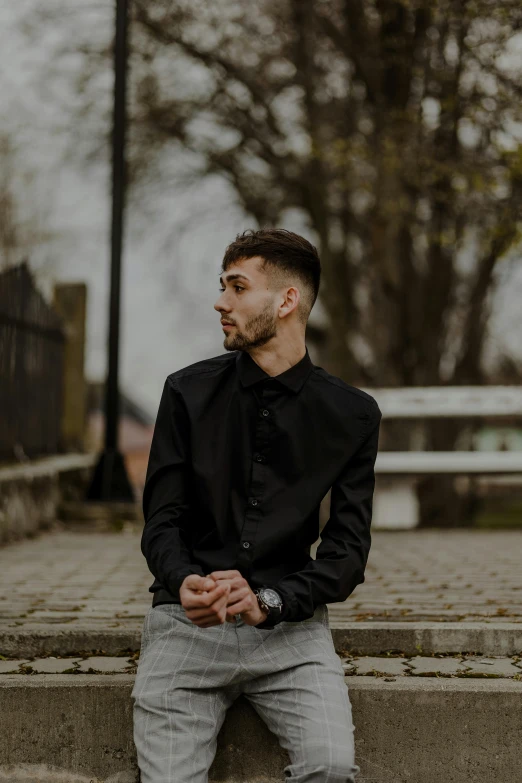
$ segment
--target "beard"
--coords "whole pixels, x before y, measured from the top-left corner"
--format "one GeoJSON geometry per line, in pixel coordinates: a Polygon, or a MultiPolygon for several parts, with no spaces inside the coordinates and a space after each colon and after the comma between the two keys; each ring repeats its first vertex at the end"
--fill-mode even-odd
{"type": "Polygon", "coordinates": [[[232,333],[225,335],[224,348],[231,351],[236,350],[246,350],[264,345],[276,336],[277,332],[277,325],[276,320],[273,314],[272,304],[270,301],[260,313],[252,317],[245,325],[243,331],[240,331],[236,324],[232,333]]]}

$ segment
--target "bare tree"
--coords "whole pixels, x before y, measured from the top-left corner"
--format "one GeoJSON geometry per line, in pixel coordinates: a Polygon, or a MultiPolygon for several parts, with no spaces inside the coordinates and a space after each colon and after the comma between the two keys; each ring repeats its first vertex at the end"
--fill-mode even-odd
{"type": "Polygon", "coordinates": [[[30,256],[31,252],[40,242],[48,240],[53,236],[46,227],[45,208],[35,203],[34,185],[36,173],[24,162],[13,138],[12,132],[0,131],[0,268],[6,268],[15,264],[30,256]]]}
{"type": "MultiPolygon", "coordinates": [[[[522,25],[522,6],[513,0],[269,0],[250,3],[245,0],[134,0],[132,26],[132,172],[146,171],[161,151],[173,146],[193,155],[195,175],[222,174],[233,186],[245,210],[260,226],[281,224],[289,207],[302,211],[319,246],[323,265],[321,300],[329,316],[323,363],[333,372],[354,384],[386,386],[405,385],[471,384],[484,382],[483,355],[497,267],[520,240],[520,207],[522,191],[522,143],[516,135],[522,112],[521,63],[510,48],[522,25]]],[[[452,483],[439,477],[420,484],[422,523],[461,523],[472,516],[453,494],[452,483]]],[[[464,432],[459,421],[427,426],[426,448],[451,449],[464,432]]],[[[86,46],[81,86],[93,107],[89,86],[108,50],[86,46]]],[[[389,430],[395,447],[408,444],[408,430],[389,430]]]]}

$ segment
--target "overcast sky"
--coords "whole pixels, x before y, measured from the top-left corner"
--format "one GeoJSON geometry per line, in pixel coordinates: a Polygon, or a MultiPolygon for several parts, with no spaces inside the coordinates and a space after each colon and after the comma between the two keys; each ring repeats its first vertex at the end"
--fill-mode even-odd
{"type": "MultiPolygon", "coordinates": [[[[120,384],[130,396],[155,415],[163,382],[168,373],[201,359],[223,353],[223,334],[213,305],[218,296],[220,262],[226,245],[242,230],[256,225],[242,213],[229,186],[217,177],[193,188],[191,194],[166,191],[163,197],[146,206],[137,204],[128,211],[122,282],[120,384]],[[186,229],[189,220],[197,223],[186,229]]],[[[17,4],[0,0],[0,46],[1,98],[0,132],[7,130],[16,140],[20,168],[36,174],[30,188],[21,187],[25,195],[22,210],[35,217],[52,236],[35,249],[29,261],[46,293],[50,292],[53,281],[85,281],[88,286],[88,332],[86,374],[92,380],[104,379],[106,371],[106,343],[109,273],[110,173],[109,162],[82,168],[63,162],[63,138],[49,132],[56,110],[47,97],[38,92],[35,76],[52,49],[54,31],[42,30],[40,45],[30,46],[16,25],[21,15],[47,0],[18,0],[17,4]]],[[[518,263],[518,272],[496,300],[493,347],[507,344],[522,359],[522,307],[522,267],[518,263]]],[[[307,234],[297,216],[288,214],[281,226],[307,234]]],[[[318,302],[313,310],[316,320],[325,316],[318,302]]],[[[75,9],[87,0],[75,0],[75,9]]]]}

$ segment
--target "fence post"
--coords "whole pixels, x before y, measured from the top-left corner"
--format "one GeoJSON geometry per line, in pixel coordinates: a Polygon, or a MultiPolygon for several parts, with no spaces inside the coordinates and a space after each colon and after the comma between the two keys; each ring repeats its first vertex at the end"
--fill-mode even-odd
{"type": "Polygon", "coordinates": [[[63,376],[63,400],[60,433],[60,451],[85,451],[87,420],[87,389],[84,370],[85,352],[87,287],[85,283],[61,283],[55,285],[53,291],[53,306],[58,315],[63,319],[66,338],[64,349],[63,376]]]}

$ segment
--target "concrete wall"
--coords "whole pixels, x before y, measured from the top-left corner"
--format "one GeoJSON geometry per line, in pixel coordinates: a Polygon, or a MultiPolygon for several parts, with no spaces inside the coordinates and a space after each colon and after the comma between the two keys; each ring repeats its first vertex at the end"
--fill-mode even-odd
{"type": "Polygon", "coordinates": [[[92,472],[96,455],[74,454],[66,454],[32,461],[0,469],[0,546],[31,535],[50,526],[56,517],[59,503],[63,500],[72,500],[82,498],[92,472]]]}

